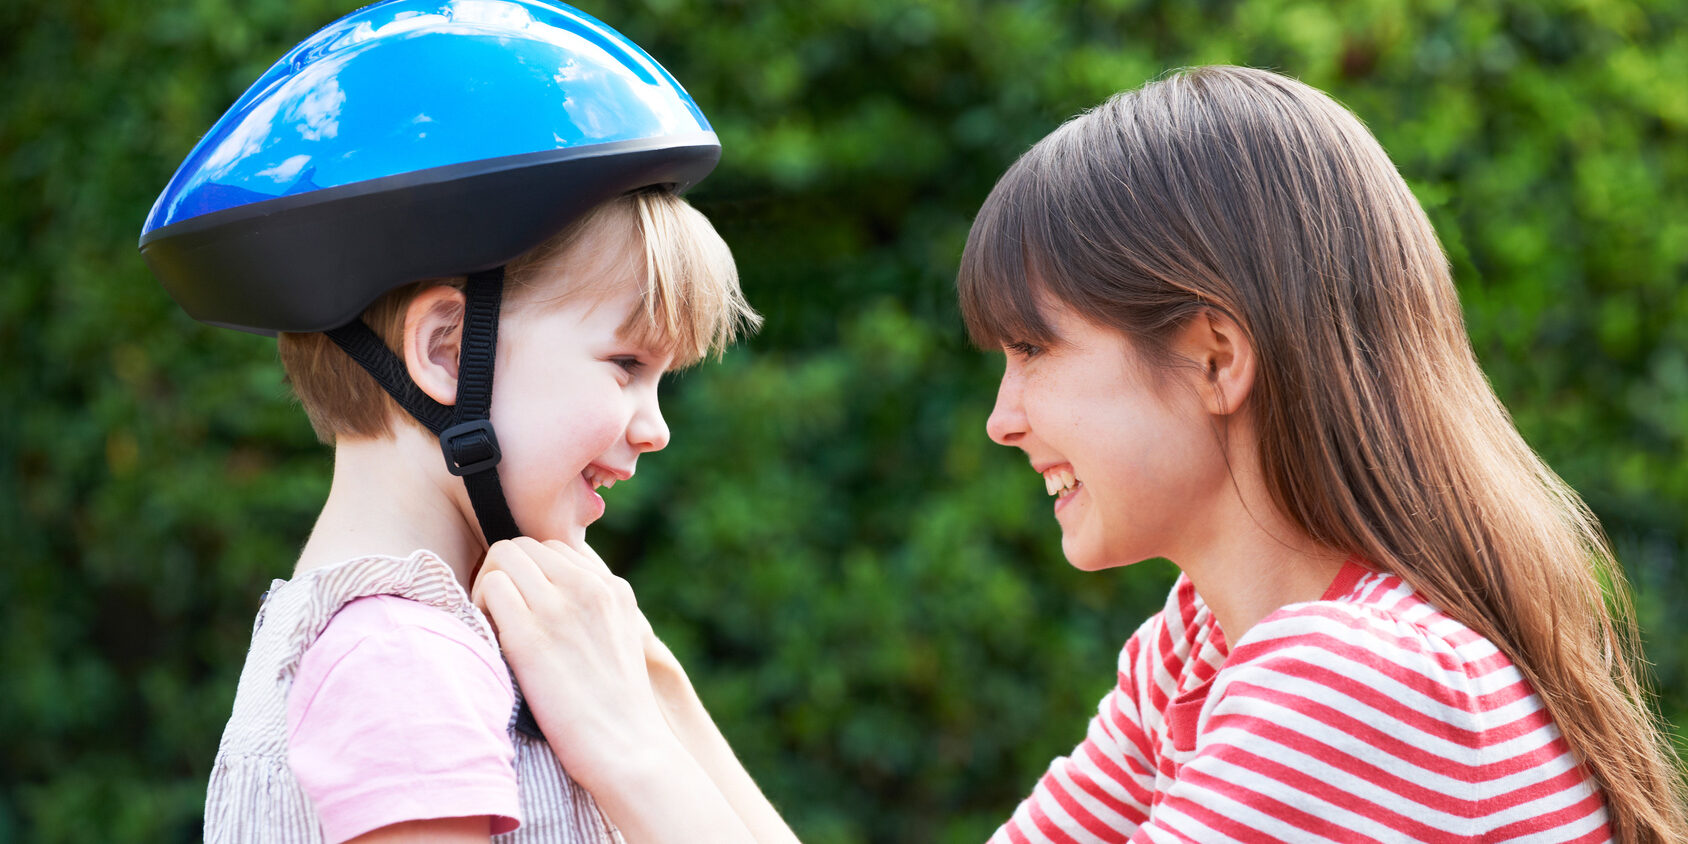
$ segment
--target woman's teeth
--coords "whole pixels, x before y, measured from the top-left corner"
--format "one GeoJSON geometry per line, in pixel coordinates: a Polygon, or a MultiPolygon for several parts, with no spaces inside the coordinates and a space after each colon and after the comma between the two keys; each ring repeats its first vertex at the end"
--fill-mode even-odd
{"type": "Polygon", "coordinates": [[[1048,494],[1063,497],[1070,495],[1081,485],[1077,480],[1071,468],[1067,466],[1063,466],[1046,470],[1043,474],[1046,484],[1046,490],[1048,494]]]}

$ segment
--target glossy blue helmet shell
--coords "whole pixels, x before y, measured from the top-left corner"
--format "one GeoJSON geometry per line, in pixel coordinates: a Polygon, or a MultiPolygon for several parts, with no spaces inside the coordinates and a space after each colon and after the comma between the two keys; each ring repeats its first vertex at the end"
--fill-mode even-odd
{"type": "Polygon", "coordinates": [[[702,112],[675,80],[640,48],[602,23],[566,5],[535,0],[391,0],[356,11],[319,31],[282,57],[232,106],[195,147],[152,208],[140,239],[141,252],[169,292],[196,320],[258,332],[324,330],[350,321],[384,291],[410,281],[497,267],[542,241],[590,207],[629,190],[663,183],[682,189],[706,175],[719,158],[719,142],[702,112]]]}

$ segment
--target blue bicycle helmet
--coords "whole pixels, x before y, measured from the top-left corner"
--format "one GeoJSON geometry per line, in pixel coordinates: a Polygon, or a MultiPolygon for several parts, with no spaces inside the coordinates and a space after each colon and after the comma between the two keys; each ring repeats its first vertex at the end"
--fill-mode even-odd
{"type": "Polygon", "coordinates": [[[194,148],[153,206],[140,238],[140,251],[168,292],[195,320],[252,332],[325,332],[440,441],[449,470],[462,477],[487,542],[519,535],[497,480],[500,453],[489,415],[503,264],[549,237],[587,210],[619,194],[658,184],[683,189],[704,177],[719,159],[719,141],[694,101],[664,69],[628,39],[577,9],[545,0],[388,0],[359,10],[323,28],[286,54],[244,93],[194,148]],[[412,384],[404,365],[357,317],[386,290],[423,278],[468,275],[457,402],[443,407],[412,384]]]}
{"type": "Polygon", "coordinates": [[[639,47],[599,21],[569,6],[535,0],[393,0],[365,7],[323,28],[287,53],[240,98],[194,148],[151,209],[140,239],[140,251],[170,294],[195,320],[259,333],[323,331],[347,323],[388,289],[422,278],[458,275],[497,267],[542,241],[588,208],[621,193],[653,184],[687,186],[705,177],[719,158],[719,141],[698,107],[674,79],[639,47]]]}

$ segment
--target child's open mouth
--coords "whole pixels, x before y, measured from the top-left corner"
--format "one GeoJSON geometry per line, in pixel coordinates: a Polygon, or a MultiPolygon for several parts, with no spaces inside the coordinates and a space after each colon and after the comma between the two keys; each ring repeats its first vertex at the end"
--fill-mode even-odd
{"type": "Polygon", "coordinates": [[[619,478],[610,472],[594,465],[588,465],[581,473],[589,487],[595,490],[599,487],[608,488],[613,487],[619,478]]]}

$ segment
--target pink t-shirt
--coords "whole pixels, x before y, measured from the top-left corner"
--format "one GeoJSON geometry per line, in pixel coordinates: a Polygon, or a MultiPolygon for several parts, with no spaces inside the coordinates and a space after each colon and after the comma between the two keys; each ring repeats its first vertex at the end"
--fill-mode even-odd
{"type": "Polygon", "coordinates": [[[335,844],[396,822],[490,815],[492,834],[510,831],[520,825],[513,746],[506,729],[515,699],[507,670],[494,648],[458,619],[421,603],[389,595],[359,598],[344,605],[303,656],[287,701],[290,768],[318,811],[326,841],[335,844]]]}

